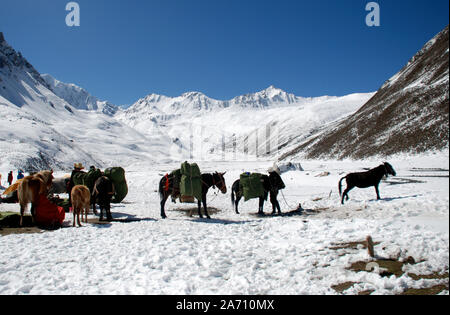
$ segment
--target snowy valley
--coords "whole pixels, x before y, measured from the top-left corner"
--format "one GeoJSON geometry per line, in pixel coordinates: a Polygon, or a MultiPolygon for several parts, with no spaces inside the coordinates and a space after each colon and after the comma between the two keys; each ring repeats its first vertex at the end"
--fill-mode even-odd
{"type": "MultiPolygon", "coordinates": [[[[89,215],[90,222],[81,228],[71,228],[72,214],[67,212],[63,228],[53,231],[11,234],[0,229],[0,294],[159,294],[214,295],[389,294],[420,293],[422,289],[435,294],[448,295],[449,245],[449,162],[448,139],[441,135],[448,130],[448,72],[441,65],[448,59],[448,26],[378,92],[308,98],[296,96],[273,86],[259,92],[238,96],[230,100],[215,100],[199,92],[189,92],[177,97],[149,94],[126,109],[97,98],[81,87],[61,82],[49,75],[42,75],[0,36],[0,173],[5,175],[11,170],[23,169],[27,172],[52,168],[57,178],[69,174],[75,161],[102,168],[120,166],[125,167],[129,193],[124,202],[112,206],[113,222],[99,224],[94,215],[89,215]],[[167,204],[167,219],[161,219],[158,185],[164,175],[179,167],[185,160],[197,162],[203,172],[226,172],[227,195],[211,189],[207,197],[212,220],[198,218],[195,204],[167,204]],[[257,199],[241,203],[241,215],[235,214],[230,198],[231,186],[243,171],[266,173],[275,161],[281,167],[286,189],[278,196],[283,215],[270,215],[272,208],[269,200],[265,204],[265,216],[257,216],[257,199]],[[352,172],[361,172],[377,166],[388,160],[397,172],[397,176],[383,179],[380,186],[381,200],[377,200],[374,189],[353,189],[348,202],[342,207],[337,187],[339,179],[352,172]],[[398,144],[398,130],[416,125],[429,127],[427,144],[422,138],[410,146],[411,153],[398,144]],[[385,122],[392,129],[376,130],[371,123],[380,122],[386,107],[405,114],[385,122]],[[426,91],[437,106],[425,107],[420,84],[432,86],[426,91]],[[369,257],[364,241],[369,234],[375,242],[375,258],[369,257]],[[427,57],[430,51],[435,55],[443,52],[441,58],[427,57]],[[362,154],[360,158],[353,156],[350,147],[362,154]],[[373,151],[373,155],[365,155],[369,146],[373,151]],[[441,51],[446,39],[447,51],[441,51]],[[396,267],[384,267],[385,261],[396,267]]],[[[19,205],[0,203],[0,212],[19,212],[19,205]]],[[[409,142],[420,130],[407,137],[409,142]]]]}

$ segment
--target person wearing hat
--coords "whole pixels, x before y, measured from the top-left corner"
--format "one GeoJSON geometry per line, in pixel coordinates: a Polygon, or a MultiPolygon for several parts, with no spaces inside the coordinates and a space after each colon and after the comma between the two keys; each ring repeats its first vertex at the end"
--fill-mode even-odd
{"type": "Polygon", "coordinates": [[[22,170],[18,170],[17,180],[23,179],[25,177],[22,170]]]}
{"type": "Polygon", "coordinates": [[[73,180],[75,175],[79,173],[86,173],[83,171],[84,167],[82,164],[83,163],[74,163],[74,168],[71,174],[70,180],[68,184],[67,190],[69,195],[69,204],[72,205],[71,202],[71,192],[73,188],[75,185],[73,180]]]}
{"type": "Polygon", "coordinates": [[[279,191],[280,190],[285,188],[285,184],[281,178],[281,172],[279,168],[275,162],[273,166],[268,169],[269,174],[270,190],[270,199],[273,209],[272,215],[273,214],[277,211],[278,211],[279,215],[281,212],[281,208],[277,198],[279,191]]]}

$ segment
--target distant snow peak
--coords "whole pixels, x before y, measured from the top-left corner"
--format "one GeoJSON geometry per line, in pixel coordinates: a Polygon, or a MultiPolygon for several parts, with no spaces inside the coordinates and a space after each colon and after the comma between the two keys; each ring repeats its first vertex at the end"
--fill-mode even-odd
{"type": "Polygon", "coordinates": [[[107,115],[112,116],[118,111],[118,107],[106,101],[102,101],[92,95],[84,89],[72,83],[65,83],[60,81],[56,79],[52,76],[48,74],[42,74],[41,76],[50,87],[53,92],[58,96],[63,99],[71,105],[77,109],[93,111],[98,111],[102,112],[107,115]]]}
{"type": "Polygon", "coordinates": [[[262,92],[265,92],[268,97],[271,98],[277,95],[283,94],[287,94],[286,92],[281,89],[274,87],[276,86],[271,85],[266,89],[262,92]]]}
{"type": "Polygon", "coordinates": [[[187,92],[182,94],[182,97],[187,98],[193,99],[194,98],[209,98],[206,95],[200,92],[194,91],[190,91],[192,92],[187,92]]]}
{"type": "Polygon", "coordinates": [[[179,114],[188,111],[193,111],[208,112],[213,110],[229,108],[231,106],[239,108],[255,108],[253,109],[284,106],[299,103],[306,99],[288,93],[272,85],[261,91],[238,96],[230,100],[217,100],[209,97],[202,92],[194,91],[186,92],[179,96],[175,97],[171,97],[152,93],[141,99],[127,109],[128,112],[147,111],[160,111],[169,114],[179,114]]]}

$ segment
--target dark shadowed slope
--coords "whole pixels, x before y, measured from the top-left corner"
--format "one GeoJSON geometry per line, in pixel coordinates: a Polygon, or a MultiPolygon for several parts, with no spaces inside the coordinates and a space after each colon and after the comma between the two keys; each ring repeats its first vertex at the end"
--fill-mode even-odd
{"type": "Polygon", "coordinates": [[[387,156],[398,153],[419,153],[448,148],[449,137],[449,31],[448,26],[424,46],[409,62],[403,69],[383,85],[379,91],[359,110],[354,114],[340,121],[327,126],[295,149],[285,154],[282,159],[299,156],[307,158],[350,158],[359,159],[376,155],[382,155],[387,156]]]}

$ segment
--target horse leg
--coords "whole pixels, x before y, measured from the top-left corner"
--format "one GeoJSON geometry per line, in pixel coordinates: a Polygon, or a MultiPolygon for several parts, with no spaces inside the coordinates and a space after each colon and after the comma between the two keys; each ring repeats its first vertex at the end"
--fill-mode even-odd
{"type": "Polygon", "coordinates": [[[103,205],[101,200],[98,200],[99,210],[100,211],[99,214],[99,221],[102,221],[103,219],[103,205]]]}
{"type": "Polygon", "coordinates": [[[345,197],[347,201],[349,200],[348,193],[348,192],[354,188],[354,185],[352,188],[352,186],[348,186],[350,187],[347,187],[342,196],[341,204],[344,205],[344,199],[345,197]]]}
{"type": "Polygon", "coordinates": [[[208,213],[207,209],[206,194],[203,198],[203,200],[202,200],[204,208],[205,214],[207,218],[207,219],[211,219],[210,215],[208,213]]]}
{"type": "Polygon", "coordinates": [[[83,206],[81,210],[81,222],[86,223],[87,223],[87,215],[86,208],[83,206]]]}
{"type": "Polygon", "coordinates": [[[379,189],[378,185],[375,185],[375,189],[377,196],[377,200],[381,200],[380,194],[379,193],[379,189]]]}
{"type": "Polygon", "coordinates": [[[73,208],[72,210],[73,212],[73,227],[77,226],[76,225],[76,209],[73,208]]]}
{"type": "Polygon", "coordinates": [[[31,205],[30,212],[32,217],[32,221],[34,224],[35,220],[35,206],[32,202],[31,205]]]}
{"type": "Polygon", "coordinates": [[[77,210],[77,222],[79,227],[82,227],[80,220],[80,212],[81,214],[82,215],[81,211],[82,213],[82,208],[81,208],[77,210]]]}
{"type": "Polygon", "coordinates": [[[160,201],[161,209],[161,216],[163,219],[167,218],[166,214],[165,213],[165,209],[164,209],[166,201],[168,197],[168,195],[164,194],[163,196],[162,194],[161,203],[160,201]]]}
{"type": "Polygon", "coordinates": [[[107,202],[106,205],[106,211],[107,219],[108,221],[112,221],[112,217],[110,207],[110,202],[107,202]]]}
{"type": "Polygon", "coordinates": [[[92,203],[93,211],[93,212],[95,215],[99,215],[98,214],[96,207],[96,202],[95,197],[92,203]]]}
{"type": "Polygon", "coordinates": [[[27,207],[21,204],[20,207],[20,222],[19,224],[21,228],[23,225],[23,218],[25,210],[25,207],[27,207]]]}
{"type": "Polygon", "coordinates": [[[259,215],[263,215],[264,213],[263,209],[264,205],[264,197],[260,197],[259,200],[259,208],[258,213],[259,215]]]}
{"type": "Polygon", "coordinates": [[[203,216],[201,212],[201,205],[202,207],[201,202],[202,201],[198,200],[198,213],[200,218],[203,218],[203,216]]]}
{"type": "Polygon", "coordinates": [[[242,197],[241,195],[237,193],[236,195],[235,206],[235,210],[236,214],[240,214],[238,208],[239,203],[242,197]]]}

